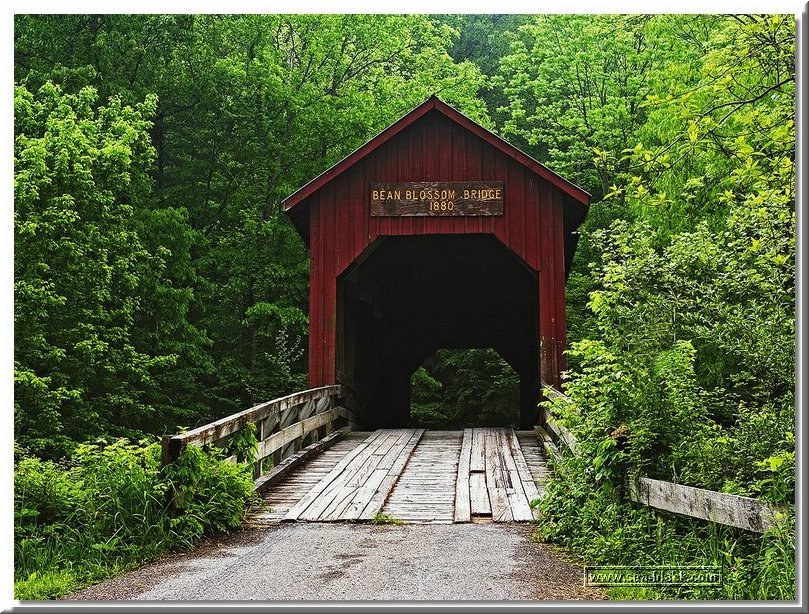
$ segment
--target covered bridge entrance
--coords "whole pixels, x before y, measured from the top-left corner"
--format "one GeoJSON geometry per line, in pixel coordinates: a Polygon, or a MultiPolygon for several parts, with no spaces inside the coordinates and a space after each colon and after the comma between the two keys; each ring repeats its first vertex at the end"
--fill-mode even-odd
{"type": "Polygon", "coordinates": [[[283,205],[310,250],[310,309],[309,376],[312,387],[341,383],[352,391],[351,404],[360,425],[366,429],[408,426],[410,406],[410,376],[435,349],[491,347],[519,373],[521,384],[520,428],[531,428],[536,422],[541,384],[559,385],[559,373],[564,367],[565,329],[564,283],[576,248],[576,230],[587,214],[588,194],[433,96],[346,158],[294,193],[283,205]]]}

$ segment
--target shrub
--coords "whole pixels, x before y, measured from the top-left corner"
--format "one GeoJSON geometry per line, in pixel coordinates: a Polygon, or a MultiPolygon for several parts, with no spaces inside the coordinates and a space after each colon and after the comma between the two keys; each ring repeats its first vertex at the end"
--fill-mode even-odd
{"type": "Polygon", "coordinates": [[[189,547],[202,536],[238,528],[254,491],[249,465],[225,462],[220,454],[189,447],[174,465],[160,468],[160,444],[145,441],[135,444],[121,439],[113,441],[78,445],[70,459],[61,464],[28,456],[19,457],[15,469],[14,498],[15,522],[15,594],[18,599],[42,599],[55,597],[138,564],[172,549],[189,547]]]}

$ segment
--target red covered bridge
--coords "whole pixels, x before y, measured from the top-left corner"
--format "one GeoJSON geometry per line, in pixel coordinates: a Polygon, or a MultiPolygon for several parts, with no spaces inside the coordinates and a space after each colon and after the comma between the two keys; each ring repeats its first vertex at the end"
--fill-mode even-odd
{"type": "Polygon", "coordinates": [[[435,349],[491,347],[518,372],[521,382],[521,429],[535,425],[541,384],[559,385],[559,373],[564,367],[565,331],[565,280],[575,251],[578,227],[587,215],[589,195],[434,96],[283,201],[285,209],[311,251],[309,376],[312,387],[341,382],[353,391],[353,409],[365,427],[402,426],[408,424],[410,376],[435,349]]]}
{"type": "MultiPolygon", "coordinates": [[[[589,195],[434,97],[430,99],[286,200],[286,209],[311,251],[311,324],[309,373],[313,388],[263,403],[187,432],[163,438],[163,461],[172,463],[188,445],[223,447],[234,461],[232,438],[250,423],[257,437],[254,478],[265,504],[251,515],[251,522],[308,521],[364,521],[390,517],[406,522],[450,523],[531,521],[535,516],[531,503],[540,496],[548,473],[545,454],[576,453],[577,440],[544,409],[538,416],[537,407],[542,383],[547,394],[566,399],[558,389],[565,340],[564,282],[576,247],[576,230],[586,216],[589,195]],[[409,427],[409,377],[426,357],[439,348],[493,347],[519,374],[522,383],[520,428],[467,428],[462,431],[427,431],[409,427]]],[[[629,498],[641,504],[761,533],[773,524],[776,512],[756,500],[641,477],[630,486],[629,498]]]]}

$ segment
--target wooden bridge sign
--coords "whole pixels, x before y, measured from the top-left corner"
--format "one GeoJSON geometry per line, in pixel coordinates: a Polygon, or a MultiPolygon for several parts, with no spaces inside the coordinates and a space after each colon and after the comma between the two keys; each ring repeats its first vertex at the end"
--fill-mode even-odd
{"type": "Polygon", "coordinates": [[[390,183],[372,182],[370,192],[370,216],[458,216],[503,215],[503,181],[474,181],[472,182],[416,182],[390,183]]]}

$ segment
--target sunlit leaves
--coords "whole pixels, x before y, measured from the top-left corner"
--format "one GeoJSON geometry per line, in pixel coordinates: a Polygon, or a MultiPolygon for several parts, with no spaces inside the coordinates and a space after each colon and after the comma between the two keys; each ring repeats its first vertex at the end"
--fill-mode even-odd
{"type": "Polygon", "coordinates": [[[18,436],[38,451],[58,449],[64,436],[73,438],[111,428],[129,428],[148,410],[142,400],[153,370],[161,365],[161,358],[139,352],[133,328],[141,302],[142,283],[149,257],[134,229],[134,208],[146,204],[149,183],[144,178],[154,152],[148,139],[148,117],[157,102],[152,97],[134,108],[113,99],[105,106],[98,106],[95,91],[87,87],[75,95],[64,94],[58,86],[47,84],[34,94],[21,87],[15,89],[15,324],[17,336],[15,347],[15,415],[18,436]]]}

